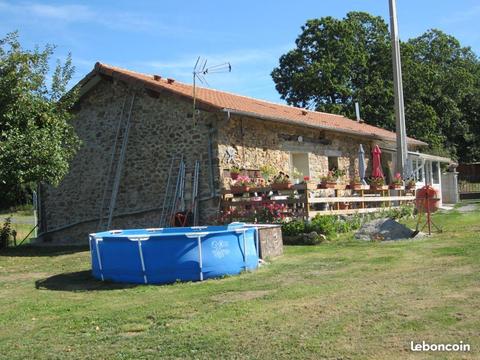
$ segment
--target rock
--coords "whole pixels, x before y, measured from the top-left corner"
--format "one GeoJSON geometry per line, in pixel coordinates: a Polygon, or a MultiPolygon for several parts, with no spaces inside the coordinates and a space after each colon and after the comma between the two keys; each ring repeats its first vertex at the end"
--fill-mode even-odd
{"type": "MultiPolygon", "coordinates": [[[[381,219],[377,219],[364,224],[358,231],[355,235],[356,238],[360,240],[371,241],[388,241],[395,240],[410,239],[414,233],[414,231],[392,219],[388,218],[383,218],[381,219]]],[[[420,234],[416,236],[418,238],[420,234]]]]}

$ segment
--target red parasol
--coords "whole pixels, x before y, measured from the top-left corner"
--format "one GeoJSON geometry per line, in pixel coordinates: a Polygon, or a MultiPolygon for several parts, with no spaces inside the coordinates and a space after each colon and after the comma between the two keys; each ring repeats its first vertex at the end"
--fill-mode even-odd
{"type": "Polygon", "coordinates": [[[382,153],[378,145],[375,145],[375,146],[372,151],[372,160],[373,164],[372,165],[372,178],[383,178],[384,176],[381,166],[381,153],[382,153]]]}

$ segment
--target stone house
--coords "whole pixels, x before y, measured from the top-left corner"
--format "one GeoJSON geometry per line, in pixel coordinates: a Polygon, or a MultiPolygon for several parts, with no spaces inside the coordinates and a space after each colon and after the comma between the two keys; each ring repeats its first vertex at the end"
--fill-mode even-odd
{"type": "MultiPolygon", "coordinates": [[[[113,215],[112,228],[153,227],[158,226],[172,156],[182,154],[189,170],[196,159],[200,161],[199,203],[200,223],[206,223],[218,210],[220,191],[228,180],[228,171],[234,164],[251,171],[257,170],[263,165],[268,164],[289,174],[295,168],[305,175],[315,179],[325,175],[332,166],[345,169],[350,177],[358,168],[358,147],[362,144],[368,159],[370,150],[376,143],[385,149],[383,158],[386,166],[391,166],[394,162],[395,133],[337,115],[311,111],[200,87],[196,87],[196,112],[193,111],[193,89],[190,85],[156,75],[152,76],[97,63],[92,71],[79,83],[80,97],[75,109],[73,125],[82,142],[81,148],[72,162],[70,171],[57,188],[41,185],[39,192],[39,241],[70,242],[86,242],[88,233],[98,231],[105,204],[105,194],[109,195],[111,165],[117,142],[125,141],[125,150],[113,215]],[[127,135],[119,138],[120,124],[129,119],[127,135]]],[[[409,149],[416,154],[425,143],[408,138],[409,149]]]]}

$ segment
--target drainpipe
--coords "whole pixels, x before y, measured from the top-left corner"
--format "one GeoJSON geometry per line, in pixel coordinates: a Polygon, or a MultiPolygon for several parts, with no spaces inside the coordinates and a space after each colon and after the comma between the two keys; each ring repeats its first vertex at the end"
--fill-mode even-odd
{"type": "Polygon", "coordinates": [[[215,131],[215,127],[210,127],[208,130],[208,149],[209,177],[209,181],[210,193],[212,198],[215,197],[216,193],[214,186],[214,179],[213,158],[213,135],[215,131]]]}

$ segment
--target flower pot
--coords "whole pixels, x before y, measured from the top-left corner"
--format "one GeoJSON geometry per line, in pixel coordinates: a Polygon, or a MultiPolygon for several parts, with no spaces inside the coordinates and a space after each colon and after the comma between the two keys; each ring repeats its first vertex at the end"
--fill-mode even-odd
{"type": "Polygon", "coordinates": [[[362,190],[367,190],[371,188],[369,187],[371,186],[362,184],[356,183],[351,183],[350,185],[350,189],[353,190],[357,190],[355,191],[362,190]]]}
{"type": "Polygon", "coordinates": [[[232,180],[237,180],[240,174],[238,173],[230,173],[230,176],[232,180]]]}
{"type": "Polygon", "coordinates": [[[293,186],[293,184],[289,183],[272,183],[271,186],[272,190],[287,190],[292,188],[293,186]]]}
{"type": "Polygon", "coordinates": [[[350,208],[350,204],[348,203],[339,203],[339,209],[342,210],[348,210],[350,208]]]}
{"type": "Polygon", "coordinates": [[[327,189],[335,189],[337,186],[338,185],[337,182],[329,181],[322,181],[318,186],[318,188],[327,189]]]}
{"type": "Polygon", "coordinates": [[[231,186],[230,190],[231,190],[232,193],[242,193],[249,192],[250,188],[249,186],[231,186]]]}
{"type": "Polygon", "coordinates": [[[402,190],[405,188],[401,185],[391,184],[389,187],[390,189],[395,190],[402,190]]]}
{"type": "Polygon", "coordinates": [[[408,191],[412,191],[416,189],[416,186],[414,185],[408,185],[404,188],[408,191]]]}

